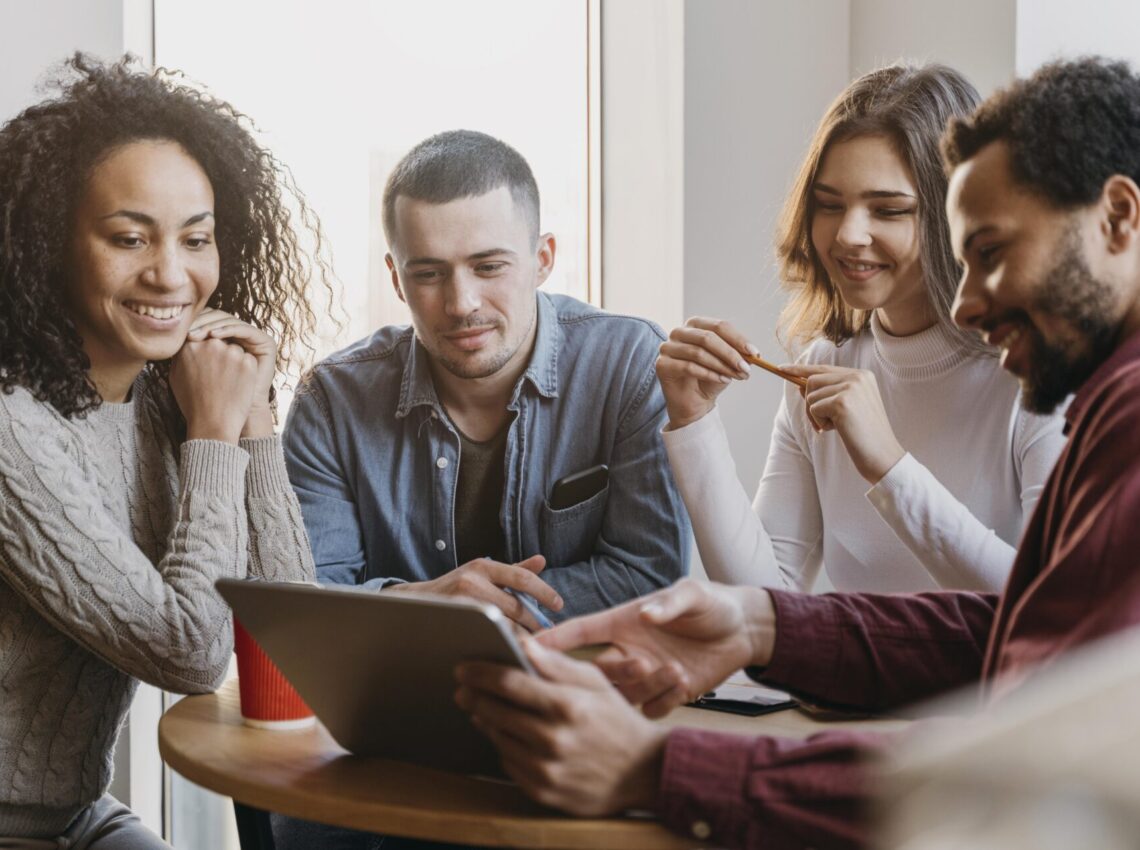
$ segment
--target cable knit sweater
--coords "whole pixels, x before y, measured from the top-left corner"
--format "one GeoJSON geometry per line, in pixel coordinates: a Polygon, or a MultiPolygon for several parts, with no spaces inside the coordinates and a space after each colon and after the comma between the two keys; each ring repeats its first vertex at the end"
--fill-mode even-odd
{"type": "Polygon", "coordinates": [[[211,692],[224,677],[233,645],[229,609],[212,588],[216,578],[258,575],[273,579],[314,579],[314,570],[297,503],[288,482],[278,437],[242,441],[241,447],[210,440],[188,441],[176,452],[163,428],[160,403],[140,379],[129,403],[105,404],[82,419],[68,420],[23,390],[0,395],[0,836],[51,836],[59,834],[80,811],[104,793],[111,779],[113,746],[139,680],[180,693],[211,692]]]}
{"type": "Polygon", "coordinates": [[[1021,409],[1017,380],[1002,371],[996,358],[970,356],[941,324],[909,337],[892,337],[875,319],[870,328],[839,346],[820,340],[807,349],[801,362],[869,370],[875,374],[889,422],[907,454],[872,488],[861,478],[836,431],[816,433],[808,422],[799,389],[788,383],[777,415],[765,469],[752,505],[736,474],[724,428],[716,410],[688,426],[663,435],[672,470],[689,512],[702,561],[711,579],[732,583],[802,590],[811,588],[822,563],[838,591],[909,592],[940,588],[1000,591],[1012,566],[1018,539],[1064,444],[1062,410],[1045,417],[1021,409]]]}

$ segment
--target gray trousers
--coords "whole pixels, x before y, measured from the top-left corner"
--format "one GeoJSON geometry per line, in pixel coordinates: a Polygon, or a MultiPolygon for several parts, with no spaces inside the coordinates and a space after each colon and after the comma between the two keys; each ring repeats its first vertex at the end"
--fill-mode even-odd
{"type": "Polygon", "coordinates": [[[60,837],[47,839],[36,839],[0,837],[0,850],[170,850],[170,846],[146,827],[133,812],[110,795],[106,794],[82,812],[60,837]]]}

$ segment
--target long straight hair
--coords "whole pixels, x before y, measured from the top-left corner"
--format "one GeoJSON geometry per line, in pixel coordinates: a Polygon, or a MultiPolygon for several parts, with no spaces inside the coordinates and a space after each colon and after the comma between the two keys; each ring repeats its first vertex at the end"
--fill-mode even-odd
{"type": "Polygon", "coordinates": [[[821,163],[832,145],[857,137],[878,135],[888,138],[907,166],[916,185],[921,267],[931,306],[938,321],[952,330],[968,350],[979,353],[991,352],[975,335],[957,328],[951,320],[951,309],[960,272],[952,251],[945,209],[947,182],[938,146],[949,119],[969,115],[981,100],[977,91],[963,75],[945,65],[931,64],[923,66],[893,65],[869,73],[852,82],[829,107],[817,129],[779,218],[776,249],[782,282],[792,295],[780,317],[778,333],[785,345],[795,349],[822,337],[839,344],[870,326],[871,311],[854,309],[845,303],[813,247],[811,232],[815,209],[813,186],[821,163]]]}

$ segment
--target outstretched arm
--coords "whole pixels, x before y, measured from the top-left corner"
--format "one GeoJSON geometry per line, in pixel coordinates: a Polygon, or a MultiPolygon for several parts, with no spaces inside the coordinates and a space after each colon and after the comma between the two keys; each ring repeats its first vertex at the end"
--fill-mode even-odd
{"type": "Polygon", "coordinates": [[[670,829],[722,846],[779,848],[811,846],[856,846],[865,841],[868,782],[864,759],[884,746],[884,737],[846,732],[827,733],[802,741],[763,737],[753,739],[687,729],[668,730],[643,718],[619,696],[599,670],[528,641],[527,651],[539,677],[499,665],[472,662],[459,668],[456,701],[498,748],[504,768],[524,792],[540,803],[582,816],[608,816],[630,808],[656,810],[670,829]]]}
{"type": "Polygon", "coordinates": [[[613,645],[595,660],[629,699],[651,716],[658,716],[714,687],[739,667],[763,668],[763,680],[819,703],[869,710],[884,710],[926,698],[978,679],[998,598],[972,593],[937,593],[906,595],[834,594],[815,596],[686,580],[644,599],[560,625],[536,638],[547,647],[565,650],[592,644],[613,645]]]}

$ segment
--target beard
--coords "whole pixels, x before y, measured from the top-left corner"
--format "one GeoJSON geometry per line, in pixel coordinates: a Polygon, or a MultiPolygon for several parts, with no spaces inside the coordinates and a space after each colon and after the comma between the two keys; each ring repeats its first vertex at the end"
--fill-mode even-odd
{"type": "Polygon", "coordinates": [[[1070,394],[1076,391],[1110,355],[1115,345],[1117,323],[1114,319],[1116,300],[1112,287],[1106,282],[1095,277],[1084,260],[1077,231],[1072,228],[1058,250],[1052,269],[1037,289],[1033,309],[1037,314],[1060,318],[1072,330],[1059,339],[1047,341],[1022,310],[1022,332],[1030,335],[1031,354],[1029,374],[1021,377],[1022,403],[1027,410],[1038,413],[1050,413],[1070,394]]]}

